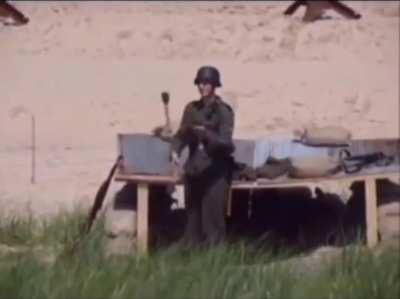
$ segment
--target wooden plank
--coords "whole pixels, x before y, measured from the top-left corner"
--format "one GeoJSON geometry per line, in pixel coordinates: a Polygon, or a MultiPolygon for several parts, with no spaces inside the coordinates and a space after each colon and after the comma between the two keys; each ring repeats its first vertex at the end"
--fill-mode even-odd
{"type": "Polygon", "coordinates": [[[377,199],[376,178],[368,178],[365,182],[365,207],[366,219],[367,239],[367,243],[368,247],[374,247],[378,242],[378,232],[377,221],[378,223],[377,214],[377,199]]]}
{"type": "MultiPolygon", "coordinates": [[[[361,180],[365,180],[369,178],[380,179],[389,179],[396,182],[400,182],[400,172],[389,172],[391,173],[367,174],[343,175],[318,178],[300,179],[280,178],[272,180],[264,179],[258,179],[257,181],[251,182],[234,181],[232,185],[232,189],[261,189],[285,187],[298,187],[303,186],[306,184],[318,184],[322,182],[333,181],[344,181],[349,182],[361,180]]],[[[135,174],[123,174],[118,172],[115,177],[115,181],[121,181],[141,183],[152,184],[182,184],[182,180],[176,177],[172,176],[145,175],[135,174]]]]}
{"type": "Polygon", "coordinates": [[[147,253],[148,247],[148,219],[149,215],[148,211],[149,199],[149,189],[147,184],[140,183],[138,186],[137,207],[138,214],[137,233],[138,251],[141,253],[147,253]]]}
{"type": "Polygon", "coordinates": [[[303,186],[307,184],[318,184],[323,182],[334,181],[343,181],[348,182],[371,179],[390,179],[398,182],[400,179],[400,175],[397,171],[397,173],[368,174],[360,175],[333,176],[329,177],[309,179],[292,179],[262,180],[258,180],[254,182],[240,182],[236,181],[232,186],[233,189],[265,189],[269,188],[290,187],[299,187],[303,186]]]}
{"type": "Polygon", "coordinates": [[[123,181],[140,183],[149,184],[177,184],[181,182],[178,178],[171,176],[159,176],[151,175],[125,174],[117,173],[115,177],[116,182],[117,181],[123,181]]]}

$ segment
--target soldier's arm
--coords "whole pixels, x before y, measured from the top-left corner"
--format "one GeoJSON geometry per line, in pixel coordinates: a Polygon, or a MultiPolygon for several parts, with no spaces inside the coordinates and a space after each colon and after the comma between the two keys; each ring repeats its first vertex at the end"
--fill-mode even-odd
{"type": "Polygon", "coordinates": [[[190,124],[191,114],[191,104],[188,104],[185,108],[183,114],[179,128],[175,135],[172,138],[171,142],[172,150],[176,152],[176,153],[180,155],[182,151],[187,144],[187,130],[190,124]]]}
{"type": "Polygon", "coordinates": [[[229,107],[224,105],[219,107],[219,112],[221,120],[221,124],[217,133],[213,131],[208,129],[205,130],[205,138],[209,145],[212,150],[221,150],[230,153],[234,152],[234,145],[232,140],[234,124],[234,111],[229,107]]]}

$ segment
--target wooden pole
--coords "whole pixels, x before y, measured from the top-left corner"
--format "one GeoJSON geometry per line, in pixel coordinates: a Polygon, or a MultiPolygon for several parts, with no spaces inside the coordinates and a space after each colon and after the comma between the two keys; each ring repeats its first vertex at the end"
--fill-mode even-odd
{"type": "Polygon", "coordinates": [[[148,224],[149,210],[148,212],[149,206],[149,191],[148,184],[144,183],[138,183],[137,210],[138,214],[137,221],[137,239],[138,251],[142,254],[147,254],[148,248],[148,224]]]}
{"type": "Polygon", "coordinates": [[[367,241],[367,245],[371,248],[375,246],[378,242],[378,225],[377,220],[378,222],[377,209],[377,197],[376,180],[373,178],[369,178],[365,180],[365,209],[366,219],[367,241]]]}
{"type": "Polygon", "coordinates": [[[36,180],[35,176],[36,158],[36,149],[35,130],[35,118],[33,114],[31,114],[31,164],[31,183],[34,184],[35,184],[36,180]]]}

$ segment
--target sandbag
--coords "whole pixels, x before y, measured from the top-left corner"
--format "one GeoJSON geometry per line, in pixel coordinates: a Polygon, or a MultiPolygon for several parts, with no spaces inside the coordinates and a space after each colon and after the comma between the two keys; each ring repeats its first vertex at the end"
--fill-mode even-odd
{"type": "Polygon", "coordinates": [[[351,133],[347,130],[343,128],[339,127],[331,126],[326,127],[317,128],[319,127],[313,127],[307,128],[302,132],[297,133],[300,138],[300,142],[306,145],[315,146],[346,146],[349,144],[351,137],[351,133]]]}
{"type": "Polygon", "coordinates": [[[308,157],[304,158],[299,158],[291,159],[291,166],[288,172],[288,176],[292,178],[313,178],[324,177],[333,175],[337,173],[342,169],[340,164],[338,160],[333,158],[327,157],[308,157]]]}

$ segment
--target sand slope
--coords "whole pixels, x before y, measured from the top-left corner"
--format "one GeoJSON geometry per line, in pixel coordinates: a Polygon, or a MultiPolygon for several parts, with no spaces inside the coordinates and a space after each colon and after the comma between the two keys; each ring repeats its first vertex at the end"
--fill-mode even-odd
{"type": "Polygon", "coordinates": [[[160,93],[166,89],[171,95],[171,117],[178,123],[184,104],[198,96],[192,79],[198,67],[204,64],[215,64],[222,73],[223,87],[219,93],[234,107],[236,114],[235,137],[251,138],[276,135],[291,136],[293,129],[311,124],[322,125],[340,124],[352,130],[354,138],[399,138],[399,2],[350,2],[364,17],[358,21],[346,21],[332,12],[332,19],[310,24],[301,24],[302,8],[291,19],[281,16],[288,3],[276,1],[271,3],[255,2],[196,3],[191,2],[63,2],[14,2],[32,21],[25,27],[0,27],[0,91],[0,203],[3,211],[33,211],[35,215],[48,215],[78,203],[87,207],[116,156],[116,133],[121,132],[150,132],[153,127],[164,122],[160,93]],[[37,127],[37,185],[30,186],[30,113],[35,115],[37,127]]]}

